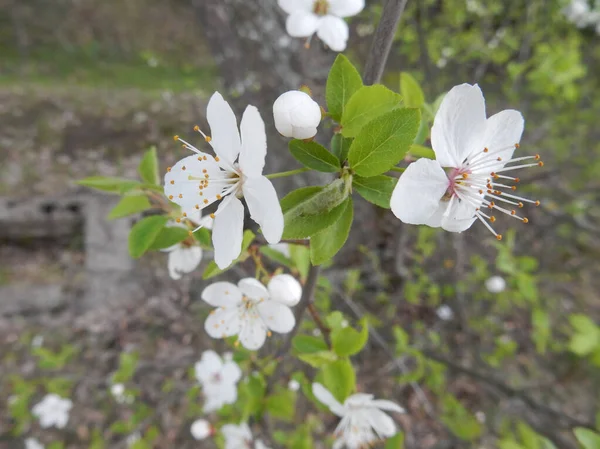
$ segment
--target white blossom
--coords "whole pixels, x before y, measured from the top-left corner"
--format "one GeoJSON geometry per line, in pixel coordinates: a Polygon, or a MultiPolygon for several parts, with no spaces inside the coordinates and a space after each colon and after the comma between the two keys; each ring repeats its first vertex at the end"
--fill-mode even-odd
{"type": "Polygon", "coordinates": [[[72,407],[72,401],[68,399],[64,399],[54,393],[48,394],[37,404],[32,409],[32,414],[38,418],[41,426],[43,428],[55,427],[61,429],[65,427],[69,419],[69,413],[72,407]]]}
{"type": "Polygon", "coordinates": [[[194,421],[191,426],[190,431],[192,435],[195,440],[202,440],[212,435],[213,431],[212,425],[207,421],[203,419],[199,419],[194,421]]]}
{"type": "Polygon", "coordinates": [[[275,126],[279,133],[286,137],[298,139],[309,139],[315,136],[317,132],[317,128],[321,121],[322,115],[320,106],[305,92],[294,90],[285,93],[278,97],[273,106],[273,111],[275,126]]]}
{"type": "Polygon", "coordinates": [[[444,321],[448,321],[453,319],[454,315],[454,313],[452,309],[447,305],[441,305],[436,311],[438,318],[444,321]]]}
{"type": "Polygon", "coordinates": [[[299,390],[301,386],[299,382],[293,379],[291,379],[288,383],[288,389],[292,391],[297,391],[299,390]]]}
{"type": "MultiPolygon", "coordinates": [[[[207,118],[212,134],[211,138],[203,134],[216,153],[215,157],[201,151],[177,136],[174,138],[196,154],[178,161],[165,176],[165,195],[181,207],[183,215],[182,220],[215,202],[222,200],[215,213],[209,215],[214,219],[212,236],[216,264],[221,268],[226,268],[240,255],[243,236],[244,208],[240,198],[245,197],[252,219],[259,224],[268,243],[279,243],[283,230],[283,216],[276,192],[271,182],[262,174],[267,149],[265,126],[258,110],[253,106],[248,106],[243,115],[239,130],[233,110],[217,91],[210,99],[207,109],[207,118]]],[[[198,132],[202,133],[199,128],[195,127],[198,132]]]]}
{"type": "Polygon", "coordinates": [[[436,161],[423,158],[411,164],[401,176],[392,194],[391,209],[398,218],[407,224],[425,224],[432,227],[440,227],[451,232],[461,232],[471,227],[475,220],[480,220],[500,241],[503,237],[496,232],[490,224],[495,222],[494,211],[504,213],[525,223],[530,221],[517,213],[517,209],[522,208],[524,203],[541,204],[537,201],[514,195],[519,178],[504,174],[510,171],[533,166],[543,166],[539,155],[511,158],[517,148],[525,125],[521,113],[515,110],[505,110],[486,119],[484,96],[477,85],[462,84],[453,88],[445,97],[436,115],[431,133],[432,146],[436,156],[436,161]]]}
{"type": "Polygon", "coordinates": [[[572,0],[570,4],[562,10],[567,19],[579,28],[584,28],[590,26],[596,26],[600,27],[600,4],[598,5],[598,9],[592,9],[588,0],[572,0]]]}
{"type": "Polygon", "coordinates": [[[391,401],[373,399],[373,395],[360,393],[349,396],[342,405],[324,386],[318,383],[313,383],[312,388],[313,393],[318,400],[329,408],[332,413],[342,418],[335,431],[336,440],[332,449],[339,449],[343,447],[350,449],[360,449],[372,445],[378,441],[396,435],[396,427],[392,418],[382,411],[385,410],[404,414],[404,409],[391,401]]]}
{"type": "Polygon", "coordinates": [[[42,335],[37,335],[32,339],[31,344],[31,346],[35,348],[38,348],[42,346],[44,341],[44,336],[42,335]]]}
{"type": "Polygon", "coordinates": [[[33,438],[28,438],[24,440],[25,445],[25,449],[45,449],[44,445],[40,443],[37,439],[33,438]]]}
{"type": "Polygon", "coordinates": [[[289,333],[295,325],[295,318],[290,308],[299,302],[302,292],[300,284],[292,276],[284,274],[274,276],[266,287],[256,279],[250,278],[243,279],[236,285],[229,282],[217,282],[206,287],[202,293],[202,299],[209,304],[217,308],[210,313],[205,323],[205,330],[212,338],[224,338],[237,335],[240,343],[247,349],[256,350],[263,346],[266,339],[272,332],[281,333],[289,333]]]}
{"type": "Polygon", "coordinates": [[[117,403],[122,404],[131,404],[134,399],[133,395],[127,393],[124,384],[120,383],[115,384],[111,385],[110,390],[111,394],[117,403]]]}
{"type": "Polygon", "coordinates": [[[238,425],[230,424],[225,425],[220,429],[225,439],[225,449],[253,449],[270,449],[259,438],[254,442],[254,446],[252,445],[253,441],[252,433],[249,427],[245,422],[238,425]]]}
{"type": "Polygon", "coordinates": [[[485,286],[487,290],[491,293],[499,293],[505,290],[506,286],[506,282],[502,277],[498,276],[493,276],[491,277],[485,281],[485,286]]]}
{"type": "Polygon", "coordinates": [[[131,447],[140,440],[141,440],[142,437],[140,432],[134,432],[134,433],[127,436],[126,441],[127,447],[131,447]]]}
{"type": "Polygon", "coordinates": [[[311,38],[316,33],[319,38],[334,51],[341,52],[345,50],[349,34],[349,28],[344,18],[356,15],[364,9],[365,0],[278,0],[279,6],[289,15],[286,22],[286,27],[288,34],[293,37],[311,38]]]}
{"type": "Polygon", "coordinates": [[[205,398],[204,411],[208,413],[219,409],[226,404],[233,404],[237,399],[237,384],[241,377],[242,373],[238,365],[232,360],[223,360],[215,351],[208,350],[203,353],[200,361],[195,364],[195,376],[202,386],[203,391],[205,398]]]}

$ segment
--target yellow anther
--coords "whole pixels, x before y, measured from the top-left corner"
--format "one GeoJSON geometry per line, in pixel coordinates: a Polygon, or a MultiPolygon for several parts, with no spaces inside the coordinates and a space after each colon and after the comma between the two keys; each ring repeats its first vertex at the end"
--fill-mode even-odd
{"type": "Polygon", "coordinates": [[[170,172],[172,168],[171,167],[167,167],[167,172],[170,172]]]}
{"type": "Polygon", "coordinates": [[[200,208],[198,204],[196,204],[195,207],[198,211],[200,208]]]}
{"type": "Polygon", "coordinates": [[[181,200],[183,196],[182,195],[182,194],[179,194],[178,196],[181,200]]]}
{"type": "Polygon", "coordinates": [[[486,146],[486,148],[484,148],[483,152],[485,153],[489,152],[489,150],[486,146]]]}
{"type": "Polygon", "coordinates": [[[174,141],[178,141],[179,140],[179,136],[177,135],[174,136],[174,141]]]}
{"type": "Polygon", "coordinates": [[[516,213],[516,211],[515,210],[511,210],[511,215],[515,215],[516,213]]]}
{"type": "Polygon", "coordinates": [[[502,159],[503,158],[499,157],[498,156],[497,161],[502,161],[502,159]]]}
{"type": "Polygon", "coordinates": [[[537,154],[533,157],[537,160],[538,160],[542,157],[538,154],[537,154]]]}
{"type": "Polygon", "coordinates": [[[514,145],[516,149],[520,148],[520,144],[519,143],[515,143],[515,145],[514,145]]]}
{"type": "Polygon", "coordinates": [[[210,136],[206,136],[205,139],[206,142],[210,143],[212,139],[210,136]]]}
{"type": "Polygon", "coordinates": [[[207,169],[203,169],[202,171],[203,173],[207,173],[207,169]]]}
{"type": "Polygon", "coordinates": [[[494,223],[496,220],[497,219],[493,216],[490,217],[490,222],[494,223]]]}
{"type": "Polygon", "coordinates": [[[467,173],[463,173],[462,176],[463,179],[467,179],[468,178],[468,174],[467,173]]]}
{"type": "Polygon", "coordinates": [[[496,239],[499,241],[503,240],[502,239],[502,235],[501,234],[497,234],[499,235],[496,235],[496,239]]]}
{"type": "Polygon", "coordinates": [[[210,216],[213,220],[215,218],[215,214],[213,213],[211,213],[210,216]]]}
{"type": "Polygon", "coordinates": [[[540,206],[541,203],[538,199],[535,203],[536,206],[540,206]]]}
{"type": "Polygon", "coordinates": [[[195,125],[193,129],[194,129],[194,131],[198,132],[200,129],[198,125],[195,125]]]}
{"type": "Polygon", "coordinates": [[[272,332],[270,331],[268,331],[267,334],[268,337],[271,337],[272,336],[272,332]]]}
{"type": "Polygon", "coordinates": [[[521,202],[519,202],[518,205],[519,208],[523,208],[524,206],[525,205],[521,202]]]}
{"type": "Polygon", "coordinates": [[[174,185],[175,183],[174,179],[173,181],[172,179],[170,182],[171,185],[174,185]]]}
{"type": "Polygon", "coordinates": [[[209,203],[208,199],[204,199],[204,204],[208,204],[209,203]]]}
{"type": "Polygon", "coordinates": [[[528,218],[523,218],[523,223],[528,224],[526,223],[530,223],[529,222],[528,218]]]}
{"type": "Polygon", "coordinates": [[[168,199],[169,197],[169,200],[171,200],[173,199],[173,195],[169,195],[168,199]]]}
{"type": "Polygon", "coordinates": [[[539,161],[541,162],[538,162],[538,166],[543,167],[544,166],[544,162],[543,161],[539,161]]]}
{"type": "Polygon", "coordinates": [[[180,218],[176,218],[176,222],[179,223],[181,223],[181,219],[180,218]]]}
{"type": "Polygon", "coordinates": [[[207,160],[207,156],[203,156],[203,160],[207,160]]]}
{"type": "Polygon", "coordinates": [[[217,156],[215,156],[215,161],[218,162],[220,161],[220,158],[217,156]]]}
{"type": "Polygon", "coordinates": [[[222,198],[223,197],[219,194],[216,195],[217,200],[221,200],[222,198]]]}
{"type": "Polygon", "coordinates": [[[186,166],[182,166],[182,170],[185,171],[186,170],[186,166]]]}
{"type": "Polygon", "coordinates": [[[187,213],[184,212],[183,214],[184,215],[182,216],[187,218],[187,213]]]}
{"type": "Polygon", "coordinates": [[[193,231],[189,230],[191,231],[188,231],[188,235],[191,236],[193,236],[193,231]]]}

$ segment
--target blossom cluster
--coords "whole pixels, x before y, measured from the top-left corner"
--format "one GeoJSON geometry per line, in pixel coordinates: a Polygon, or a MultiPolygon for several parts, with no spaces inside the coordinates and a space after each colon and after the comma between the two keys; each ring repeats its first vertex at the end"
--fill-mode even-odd
{"type": "Polygon", "coordinates": [[[563,11],[565,17],[579,28],[595,27],[596,33],[600,34],[600,0],[571,0],[571,2],[563,11]]]}

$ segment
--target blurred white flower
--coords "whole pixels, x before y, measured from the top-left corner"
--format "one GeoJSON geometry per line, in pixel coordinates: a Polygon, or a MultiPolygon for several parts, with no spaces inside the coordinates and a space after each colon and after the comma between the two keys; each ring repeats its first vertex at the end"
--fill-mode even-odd
{"type": "Polygon", "coordinates": [[[502,277],[498,276],[493,276],[491,277],[485,281],[485,286],[487,290],[491,293],[499,293],[505,290],[506,286],[506,282],[502,277]]]}
{"type": "Polygon", "coordinates": [[[267,288],[257,280],[252,278],[242,279],[237,285],[227,282],[217,282],[206,287],[202,293],[202,299],[209,304],[217,308],[211,312],[205,323],[205,330],[212,338],[224,338],[237,335],[241,344],[247,349],[256,350],[263,346],[267,336],[271,336],[271,331],[278,333],[289,333],[295,325],[295,318],[290,308],[299,302],[302,290],[300,284],[290,275],[283,274],[274,276],[269,283],[267,288]]]}
{"type": "Polygon", "coordinates": [[[280,204],[274,187],[270,180],[263,175],[267,145],[265,125],[257,108],[249,105],[245,110],[238,130],[237,118],[230,106],[217,91],[210,99],[207,109],[207,118],[212,133],[211,137],[205,135],[196,127],[216,153],[216,157],[201,151],[177,136],[174,138],[195,154],[179,161],[165,175],[164,192],[167,197],[181,207],[184,218],[220,200],[217,211],[209,215],[214,219],[212,236],[215,263],[222,269],[226,268],[240,255],[243,237],[244,207],[240,199],[245,198],[252,219],[260,226],[264,236],[269,243],[278,243],[282,235],[284,223],[280,204]]]}
{"type": "Polygon", "coordinates": [[[439,319],[446,321],[452,320],[454,316],[454,314],[451,308],[447,305],[441,305],[436,311],[436,313],[439,319]]]}
{"type": "MultiPolygon", "coordinates": [[[[225,449],[252,449],[253,436],[249,427],[245,422],[238,425],[230,424],[225,425],[220,429],[225,439],[225,449]]],[[[254,449],[270,449],[259,439],[255,441],[254,449]]]]}
{"type": "Polygon", "coordinates": [[[124,403],[131,404],[134,399],[133,395],[127,393],[125,386],[121,383],[118,383],[111,385],[110,390],[111,394],[117,403],[122,404],[126,404],[124,403]]]}
{"type": "Polygon", "coordinates": [[[48,394],[37,404],[32,409],[32,414],[38,418],[41,426],[43,428],[55,427],[61,429],[65,427],[69,419],[69,413],[73,405],[71,400],[62,398],[55,394],[48,394]]]}
{"type": "Polygon", "coordinates": [[[275,126],[279,133],[286,137],[298,139],[309,139],[313,137],[317,134],[317,128],[321,121],[322,115],[320,106],[305,92],[295,90],[286,92],[278,97],[273,106],[273,111],[275,126]]]}
{"type": "Polygon", "coordinates": [[[211,424],[207,421],[203,419],[198,419],[192,423],[190,430],[192,435],[195,440],[201,440],[205,439],[213,434],[213,428],[211,424]]]}
{"type": "Polygon", "coordinates": [[[31,344],[31,346],[35,348],[37,348],[42,346],[44,341],[44,336],[42,335],[37,335],[32,339],[31,344]]]}
{"type": "Polygon", "coordinates": [[[478,85],[461,84],[452,88],[444,98],[435,118],[431,133],[432,146],[436,156],[435,160],[423,158],[411,164],[400,177],[391,197],[391,210],[400,220],[409,224],[423,224],[433,227],[441,227],[448,232],[464,232],[478,219],[499,241],[503,237],[493,229],[492,225],[496,220],[494,211],[508,215],[527,224],[529,220],[516,212],[528,202],[539,206],[540,202],[521,197],[514,194],[518,178],[507,176],[508,172],[532,166],[543,166],[539,155],[513,158],[514,151],[518,148],[524,126],[523,116],[517,110],[504,110],[486,119],[485,100],[478,85]]]}
{"type": "Polygon", "coordinates": [[[365,0],[278,0],[279,6],[289,15],[286,22],[286,28],[289,35],[293,37],[303,37],[310,38],[316,33],[319,38],[334,51],[339,52],[345,51],[349,34],[349,28],[344,18],[356,15],[364,9],[365,0]]]}
{"type": "Polygon", "coordinates": [[[132,446],[141,439],[141,435],[140,432],[135,432],[127,437],[126,439],[126,443],[128,447],[131,447],[132,446]]]}
{"type": "Polygon", "coordinates": [[[373,395],[358,393],[350,396],[345,400],[343,405],[322,385],[318,383],[313,383],[312,388],[313,393],[318,400],[329,408],[332,413],[342,418],[335,431],[336,440],[332,449],[338,449],[345,446],[349,449],[360,449],[372,445],[378,441],[396,435],[396,427],[393,419],[382,410],[404,413],[404,409],[391,401],[373,399],[373,395]]]}
{"type": "Polygon", "coordinates": [[[587,0],[572,0],[570,4],[562,10],[567,19],[574,24],[579,28],[584,28],[594,23],[595,23],[595,18],[593,13],[587,0]]]}
{"type": "Polygon", "coordinates": [[[293,379],[291,379],[288,383],[288,389],[290,389],[292,391],[298,391],[300,388],[300,383],[297,381],[293,379]]]}
{"type": "Polygon", "coordinates": [[[37,439],[33,438],[28,438],[24,440],[25,445],[25,449],[45,449],[44,445],[40,443],[37,439]]]}
{"type": "Polygon", "coordinates": [[[237,384],[241,377],[242,373],[238,365],[233,360],[225,361],[215,352],[211,350],[208,350],[203,353],[200,361],[195,364],[195,376],[202,386],[203,392],[205,398],[204,411],[207,413],[218,410],[224,405],[234,403],[237,399],[237,384]]]}

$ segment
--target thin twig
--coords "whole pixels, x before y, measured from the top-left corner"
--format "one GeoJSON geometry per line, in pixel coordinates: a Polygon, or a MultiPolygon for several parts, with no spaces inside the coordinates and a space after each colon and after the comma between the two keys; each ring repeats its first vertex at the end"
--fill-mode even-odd
{"type": "Polygon", "coordinates": [[[330,329],[325,325],[320,316],[318,311],[312,302],[308,304],[308,310],[320,331],[323,336],[327,346],[331,348],[330,333],[330,329]]]}
{"type": "Polygon", "coordinates": [[[388,0],[384,7],[380,21],[374,36],[370,52],[365,67],[363,78],[365,85],[371,85],[380,82],[382,76],[389,56],[394,37],[408,0],[388,0]]]}

